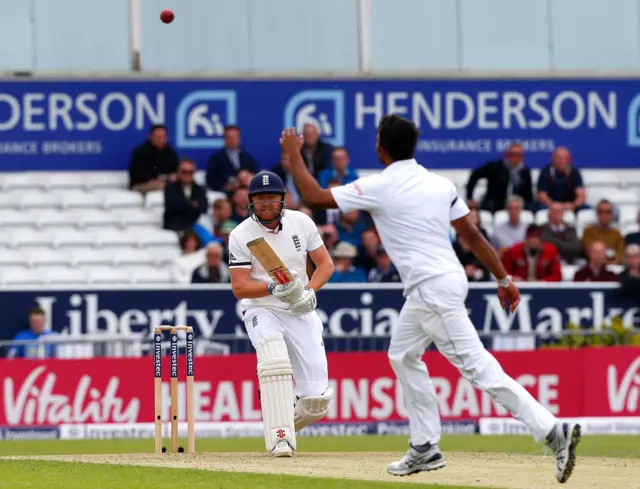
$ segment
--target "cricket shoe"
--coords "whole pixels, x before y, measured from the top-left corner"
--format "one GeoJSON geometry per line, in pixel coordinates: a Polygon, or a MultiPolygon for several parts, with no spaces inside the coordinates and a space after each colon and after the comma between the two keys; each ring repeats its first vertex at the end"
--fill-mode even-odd
{"type": "Polygon", "coordinates": [[[425,446],[426,451],[418,451],[412,445],[401,460],[389,464],[388,469],[388,473],[398,476],[404,476],[424,471],[430,471],[439,469],[445,467],[445,460],[437,444],[425,446]]]}
{"type": "Polygon", "coordinates": [[[547,437],[547,446],[555,453],[556,462],[555,477],[561,483],[565,483],[571,475],[575,465],[576,457],[576,447],[580,441],[581,433],[581,428],[579,424],[568,422],[558,422],[547,437]]]}
{"type": "Polygon", "coordinates": [[[293,450],[289,443],[285,440],[280,440],[270,452],[271,456],[276,458],[285,457],[293,457],[293,450]]]}

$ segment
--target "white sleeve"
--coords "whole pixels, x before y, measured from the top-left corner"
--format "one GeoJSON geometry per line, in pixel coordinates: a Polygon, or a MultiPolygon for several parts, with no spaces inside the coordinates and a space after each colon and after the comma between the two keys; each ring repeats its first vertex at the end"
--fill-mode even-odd
{"type": "Polygon", "coordinates": [[[378,208],[379,204],[378,200],[380,193],[380,180],[374,175],[360,178],[349,184],[336,187],[331,189],[332,194],[339,208],[343,212],[348,212],[358,210],[362,210],[372,212],[378,208]]]}
{"type": "Polygon", "coordinates": [[[304,220],[304,227],[307,240],[307,251],[313,251],[319,248],[324,245],[324,243],[319,233],[316,225],[311,218],[303,214],[304,220]]]}
{"type": "Polygon", "coordinates": [[[455,186],[453,186],[451,194],[450,213],[450,220],[453,221],[461,218],[470,213],[470,211],[463,199],[458,196],[455,186]]]}
{"type": "Polygon", "coordinates": [[[229,268],[251,268],[252,263],[250,250],[245,246],[241,246],[233,232],[229,237],[229,268]]]}

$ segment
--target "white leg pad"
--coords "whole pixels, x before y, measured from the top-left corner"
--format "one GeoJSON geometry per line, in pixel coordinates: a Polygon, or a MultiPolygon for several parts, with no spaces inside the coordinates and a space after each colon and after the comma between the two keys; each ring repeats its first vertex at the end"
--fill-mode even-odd
{"type": "Polygon", "coordinates": [[[266,447],[269,453],[278,456],[290,456],[292,453],[285,453],[296,449],[296,436],[294,426],[294,403],[292,373],[292,369],[286,345],[282,337],[278,336],[265,337],[257,347],[258,365],[257,371],[260,385],[260,395],[266,447]],[[289,445],[291,449],[287,449],[284,442],[289,445]]]}
{"type": "Polygon", "coordinates": [[[301,398],[297,402],[295,406],[295,413],[294,417],[295,425],[295,432],[299,431],[306,426],[324,417],[328,414],[333,391],[331,388],[328,388],[321,396],[301,398]]]}

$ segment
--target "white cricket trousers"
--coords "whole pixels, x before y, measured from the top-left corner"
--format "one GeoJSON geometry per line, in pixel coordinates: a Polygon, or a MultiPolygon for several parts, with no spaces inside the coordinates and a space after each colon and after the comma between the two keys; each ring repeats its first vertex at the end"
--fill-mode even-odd
{"type": "Polygon", "coordinates": [[[298,398],[313,397],[322,395],[328,387],[328,368],[323,339],[323,326],[320,318],[315,311],[298,316],[272,309],[253,307],[247,310],[243,318],[247,332],[254,348],[266,337],[273,336],[282,336],[286,344],[293,372],[294,388],[294,393],[298,398]]]}
{"type": "Polygon", "coordinates": [[[465,302],[468,291],[468,281],[464,274],[453,273],[437,276],[422,283],[409,294],[400,314],[398,324],[392,334],[388,354],[392,367],[403,389],[408,412],[411,442],[415,446],[427,443],[438,443],[441,436],[441,425],[435,392],[425,364],[422,359],[425,349],[433,342],[438,349],[474,387],[486,392],[528,428],[537,442],[543,441],[558,420],[541,405],[519,384],[505,373],[496,359],[484,347],[467,313],[465,302]]]}

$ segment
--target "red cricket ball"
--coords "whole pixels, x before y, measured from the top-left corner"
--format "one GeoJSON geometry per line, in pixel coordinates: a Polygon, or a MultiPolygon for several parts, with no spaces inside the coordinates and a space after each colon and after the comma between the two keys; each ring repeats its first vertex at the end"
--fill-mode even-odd
{"type": "Polygon", "coordinates": [[[170,23],[174,20],[175,16],[173,11],[171,10],[166,9],[161,12],[160,17],[162,22],[166,24],[170,23]]]}

